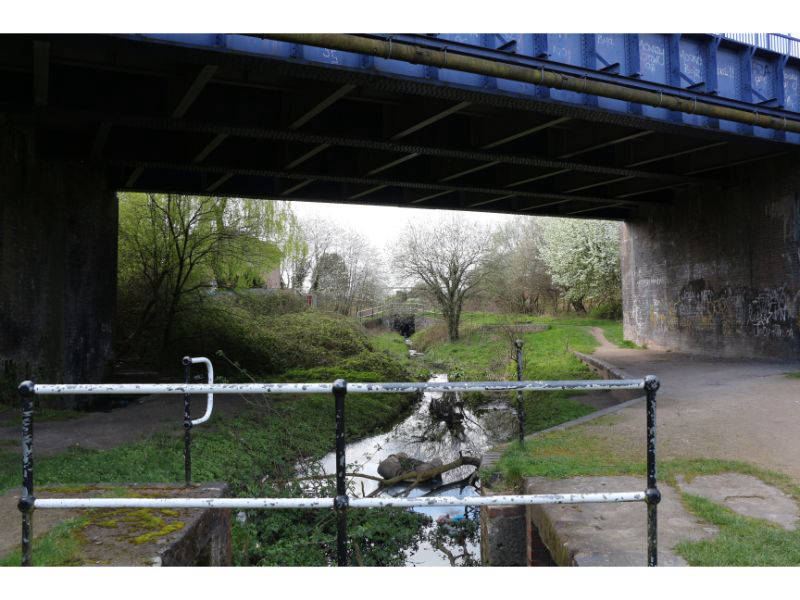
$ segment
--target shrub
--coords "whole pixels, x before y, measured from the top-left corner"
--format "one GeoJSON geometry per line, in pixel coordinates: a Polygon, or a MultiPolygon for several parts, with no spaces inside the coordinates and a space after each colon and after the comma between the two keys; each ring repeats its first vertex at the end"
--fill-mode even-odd
{"type": "Polygon", "coordinates": [[[590,312],[590,316],[597,319],[618,320],[622,319],[622,304],[619,302],[611,302],[600,304],[592,308],[590,312]]]}

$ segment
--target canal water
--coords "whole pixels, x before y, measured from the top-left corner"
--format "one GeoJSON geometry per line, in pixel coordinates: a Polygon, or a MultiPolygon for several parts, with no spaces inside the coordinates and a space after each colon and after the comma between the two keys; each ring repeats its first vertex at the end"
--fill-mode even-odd
{"type": "MultiPolygon", "coordinates": [[[[516,413],[503,401],[493,402],[489,408],[476,412],[464,407],[458,396],[445,398],[454,404],[456,418],[446,422],[430,405],[442,402],[442,392],[426,392],[411,415],[388,432],[357,441],[346,446],[347,471],[377,476],[378,464],[390,455],[402,452],[409,456],[426,462],[438,458],[445,464],[458,459],[460,453],[466,456],[479,457],[490,447],[513,437],[516,431],[516,413]]],[[[430,517],[431,522],[423,533],[423,540],[416,549],[406,554],[407,566],[464,566],[480,564],[480,538],[477,509],[464,507],[421,507],[413,509],[430,517]]],[[[463,480],[473,472],[475,467],[467,465],[442,474],[442,482],[421,484],[408,492],[407,486],[388,487],[381,495],[407,495],[413,497],[424,495],[442,495],[464,497],[478,495],[477,489],[473,485],[432,491],[436,487],[463,480]]],[[[358,496],[372,493],[379,485],[376,481],[360,478],[347,478],[358,496]]],[[[325,474],[335,473],[335,453],[330,453],[322,459],[321,466],[325,474]]],[[[432,374],[431,382],[448,382],[447,374],[432,374]]]]}

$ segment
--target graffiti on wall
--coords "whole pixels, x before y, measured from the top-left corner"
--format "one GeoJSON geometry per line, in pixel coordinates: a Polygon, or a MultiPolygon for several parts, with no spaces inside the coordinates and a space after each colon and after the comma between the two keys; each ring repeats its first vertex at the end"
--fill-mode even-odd
{"type": "Polygon", "coordinates": [[[706,286],[704,279],[689,281],[680,291],[674,303],[650,307],[648,322],[651,329],[665,333],[671,330],[682,330],[697,334],[710,333],[720,334],[724,336],[741,335],[776,338],[791,338],[800,337],[799,317],[800,305],[800,291],[791,290],[787,285],[758,290],[745,287],[726,287],[715,289],[706,286]]]}
{"type": "Polygon", "coordinates": [[[797,294],[792,295],[785,286],[771,289],[764,290],[749,302],[747,324],[754,329],[753,333],[758,336],[789,337],[794,337],[797,326],[797,294]]]}

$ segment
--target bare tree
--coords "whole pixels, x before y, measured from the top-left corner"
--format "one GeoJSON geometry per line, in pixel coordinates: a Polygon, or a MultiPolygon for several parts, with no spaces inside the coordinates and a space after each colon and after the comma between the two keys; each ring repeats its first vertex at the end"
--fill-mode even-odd
{"type": "Polygon", "coordinates": [[[493,236],[493,246],[489,259],[491,266],[488,285],[490,298],[503,310],[528,314],[538,314],[544,311],[546,305],[550,305],[555,312],[558,289],[553,283],[548,269],[541,256],[541,248],[543,244],[542,226],[535,217],[528,217],[501,225],[493,236]]]}
{"type": "Polygon", "coordinates": [[[457,217],[435,224],[408,223],[394,250],[393,263],[396,273],[404,279],[422,283],[426,290],[439,305],[447,325],[449,339],[454,342],[459,336],[459,324],[464,301],[477,292],[486,275],[484,260],[490,247],[491,230],[483,226],[457,217]]]}

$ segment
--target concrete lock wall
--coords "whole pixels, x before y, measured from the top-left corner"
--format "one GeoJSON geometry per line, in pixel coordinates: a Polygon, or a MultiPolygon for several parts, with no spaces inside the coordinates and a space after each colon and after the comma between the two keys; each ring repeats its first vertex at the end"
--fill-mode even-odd
{"type": "Polygon", "coordinates": [[[62,382],[101,381],[110,366],[112,333],[116,302],[117,238],[118,213],[116,196],[107,186],[101,169],[88,164],[51,162],[37,156],[34,136],[29,129],[0,124],[0,369],[2,393],[7,396],[21,379],[31,378],[43,382],[62,382]]]}
{"type": "Polygon", "coordinates": [[[645,211],[640,219],[626,223],[623,229],[622,250],[624,320],[624,336],[650,347],[722,356],[796,358],[800,355],[800,329],[797,322],[800,305],[800,161],[795,157],[781,157],[739,169],[734,181],[727,181],[717,189],[688,192],[672,206],[645,211]]]}

